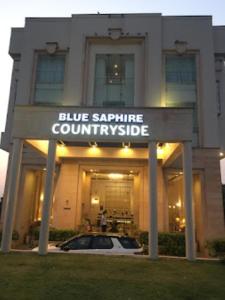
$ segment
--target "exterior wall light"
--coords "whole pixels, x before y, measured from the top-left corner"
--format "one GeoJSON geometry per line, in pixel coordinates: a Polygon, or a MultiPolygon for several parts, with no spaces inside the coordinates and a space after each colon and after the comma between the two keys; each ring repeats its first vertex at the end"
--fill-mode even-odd
{"type": "Polygon", "coordinates": [[[47,53],[51,55],[55,54],[58,48],[58,43],[56,42],[47,42],[46,45],[46,51],[49,52],[47,53]]]}
{"type": "Polygon", "coordinates": [[[123,36],[122,28],[108,28],[108,34],[112,40],[118,40],[121,36],[122,34],[123,36]]]}
{"type": "Polygon", "coordinates": [[[221,72],[222,71],[224,66],[224,62],[223,58],[219,57],[217,57],[215,61],[215,66],[216,72],[221,72]]]}
{"type": "Polygon", "coordinates": [[[174,42],[176,51],[179,55],[182,55],[186,53],[188,44],[186,41],[181,41],[177,40],[174,42]]]}

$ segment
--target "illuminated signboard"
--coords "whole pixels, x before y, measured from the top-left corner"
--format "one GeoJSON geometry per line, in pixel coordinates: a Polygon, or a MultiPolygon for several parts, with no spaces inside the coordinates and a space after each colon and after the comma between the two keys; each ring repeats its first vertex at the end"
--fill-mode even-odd
{"type": "Polygon", "coordinates": [[[144,124],[143,114],[104,113],[59,113],[57,122],[52,125],[52,133],[55,135],[81,135],[104,136],[149,136],[149,126],[144,124]]]}

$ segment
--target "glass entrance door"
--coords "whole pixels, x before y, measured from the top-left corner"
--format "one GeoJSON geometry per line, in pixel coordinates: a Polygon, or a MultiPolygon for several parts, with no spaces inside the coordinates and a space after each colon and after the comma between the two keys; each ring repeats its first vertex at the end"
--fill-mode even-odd
{"type": "Polygon", "coordinates": [[[124,225],[133,224],[134,218],[134,209],[133,188],[134,176],[133,174],[111,173],[91,173],[91,179],[90,183],[91,187],[90,192],[90,205],[89,218],[92,224],[98,226],[99,217],[102,211],[105,210],[107,211],[106,218],[107,218],[108,228],[110,229],[111,225],[116,222],[118,226],[118,230],[124,229],[124,225]]]}

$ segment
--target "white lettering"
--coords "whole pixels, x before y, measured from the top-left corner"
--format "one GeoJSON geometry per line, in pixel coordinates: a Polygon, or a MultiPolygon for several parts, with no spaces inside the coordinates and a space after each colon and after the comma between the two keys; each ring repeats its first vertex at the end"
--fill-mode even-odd
{"type": "Polygon", "coordinates": [[[143,123],[143,114],[115,114],[111,113],[107,114],[104,113],[100,114],[96,113],[92,114],[86,113],[59,113],[58,118],[59,122],[52,125],[52,133],[56,135],[62,134],[63,135],[71,134],[74,135],[83,135],[120,136],[149,136],[149,125],[142,125],[139,123],[143,123]],[[91,123],[85,124],[81,124],[84,122],[90,122],[91,123]],[[100,122],[109,123],[107,124],[101,124],[100,122]],[[118,124],[112,124],[114,123],[120,123],[118,124]]]}
{"type": "Polygon", "coordinates": [[[98,129],[99,129],[101,125],[97,124],[92,124],[93,132],[94,135],[97,135],[98,133],[98,129]]]}
{"type": "Polygon", "coordinates": [[[108,122],[114,121],[115,119],[115,114],[108,114],[108,122]]]}
{"type": "Polygon", "coordinates": [[[58,120],[61,121],[65,121],[66,119],[66,114],[64,113],[59,113],[59,115],[58,120]]]}
{"type": "MultiPolygon", "coordinates": [[[[67,112],[66,119],[68,121],[73,121],[77,114],[73,114],[73,115],[73,117],[71,116],[72,114],[68,113],[67,112]]],[[[78,117],[79,119],[79,114],[78,117]]]]}
{"type": "Polygon", "coordinates": [[[149,130],[148,125],[142,125],[141,128],[141,136],[149,136],[149,130]]]}
{"type": "Polygon", "coordinates": [[[95,113],[92,115],[92,121],[94,122],[98,122],[99,120],[99,114],[95,113]]]}
{"type": "Polygon", "coordinates": [[[59,134],[60,132],[59,133],[59,129],[56,128],[60,126],[60,124],[59,123],[55,123],[54,125],[53,123],[52,129],[52,133],[55,134],[59,134]]]}
{"type": "Polygon", "coordinates": [[[107,135],[108,136],[109,135],[108,131],[109,127],[108,125],[101,125],[100,130],[100,135],[107,135]]]}
{"type": "Polygon", "coordinates": [[[107,118],[106,114],[101,114],[100,117],[99,121],[102,122],[107,122],[107,118]]]}
{"type": "Polygon", "coordinates": [[[136,125],[131,125],[131,136],[138,136],[140,133],[140,127],[136,125]]]}
{"type": "Polygon", "coordinates": [[[137,114],[136,117],[136,122],[139,123],[143,123],[143,114],[137,114]]]}
{"type": "Polygon", "coordinates": [[[118,127],[118,125],[109,125],[111,132],[112,135],[115,135],[116,131],[118,127]]]}
{"type": "Polygon", "coordinates": [[[91,125],[90,124],[88,125],[82,125],[82,127],[81,134],[84,135],[85,134],[90,135],[91,133],[91,125]]]}
{"type": "Polygon", "coordinates": [[[130,123],[137,121],[136,120],[136,115],[132,114],[130,116],[129,114],[128,121],[130,123]]]}
{"type": "Polygon", "coordinates": [[[116,114],[115,117],[115,121],[118,122],[123,122],[123,114],[116,114]]]}
{"type": "Polygon", "coordinates": [[[62,124],[60,130],[60,132],[64,135],[68,134],[70,131],[70,125],[66,123],[64,124],[62,124]]]}
{"type": "Polygon", "coordinates": [[[78,125],[72,124],[71,127],[71,133],[75,135],[81,134],[80,133],[80,132],[81,128],[80,130],[81,125],[79,123],[78,125]]]}
{"type": "Polygon", "coordinates": [[[85,113],[83,114],[82,115],[82,121],[84,122],[88,122],[89,120],[89,114],[85,113]]]}
{"type": "Polygon", "coordinates": [[[125,126],[123,125],[119,125],[118,128],[118,134],[119,136],[123,136],[126,135],[125,126]]]}

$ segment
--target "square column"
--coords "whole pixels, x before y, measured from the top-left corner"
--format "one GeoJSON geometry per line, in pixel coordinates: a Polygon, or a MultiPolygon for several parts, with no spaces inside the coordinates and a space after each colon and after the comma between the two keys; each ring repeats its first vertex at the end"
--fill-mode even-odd
{"type": "Polygon", "coordinates": [[[40,231],[39,244],[39,255],[43,255],[47,254],[47,250],[49,235],[49,224],[51,211],[53,195],[54,181],[55,166],[56,148],[56,141],[54,140],[49,140],[48,151],[47,163],[46,178],[45,183],[44,198],[42,211],[42,215],[40,231]]]}
{"type": "Polygon", "coordinates": [[[186,225],[185,233],[186,247],[186,255],[187,259],[192,261],[196,259],[195,238],[195,231],[194,218],[193,203],[192,182],[192,147],[191,142],[184,142],[183,145],[183,170],[184,200],[185,213],[186,225]]]}
{"type": "Polygon", "coordinates": [[[11,160],[9,170],[9,182],[7,195],[6,200],[6,207],[4,220],[3,227],[1,247],[2,252],[6,253],[10,251],[12,238],[13,229],[17,199],[19,184],[19,180],[21,163],[23,146],[23,141],[20,139],[14,139],[13,141],[12,152],[11,160]]]}
{"type": "Polygon", "coordinates": [[[157,204],[157,146],[156,142],[149,142],[149,219],[150,217],[149,224],[149,257],[152,259],[157,259],[158,257],[158,237],[157,204]]]}

